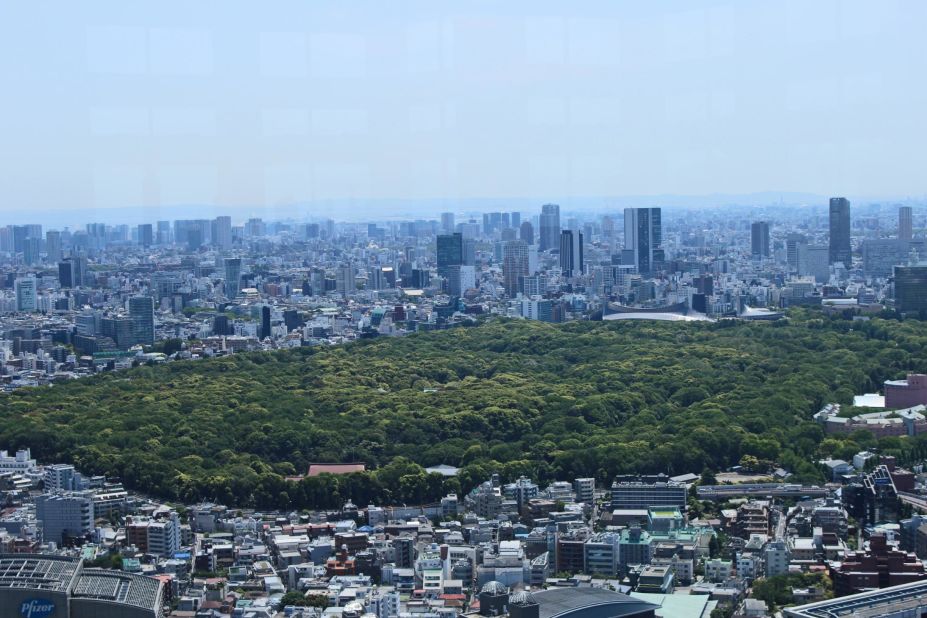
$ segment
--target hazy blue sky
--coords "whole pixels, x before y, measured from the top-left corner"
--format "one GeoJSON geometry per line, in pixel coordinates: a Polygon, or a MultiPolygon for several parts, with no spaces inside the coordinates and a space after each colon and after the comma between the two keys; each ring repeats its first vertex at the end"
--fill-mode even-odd
{"type": "Polygon", "coordinates": [[[443,2],[282,0],[263,2],[182,0],[118,1],[5,1],[0,8],[0,212],[191,204],[267,206],[331,198],[420,198],[584,196],[779,190],[852,195],[922,195],[927,193],[927,36],[927,1],[901,1],[561,2],[443,2]]]}

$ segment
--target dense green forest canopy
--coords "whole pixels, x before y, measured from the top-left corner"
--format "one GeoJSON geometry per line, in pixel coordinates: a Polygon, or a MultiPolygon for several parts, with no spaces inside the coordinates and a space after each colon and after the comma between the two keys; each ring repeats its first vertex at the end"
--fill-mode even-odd
{"type": "MultiPolygon", "coordinates": [[[[927,335],[922,322],[873,319],[862,323],[800,310],[775,323],[578,322],[558,325],[516,320],[497,320],[475,327],[364,341],[338,347],[316,347],[135,368],[40,389],[25,389],[0,397],[0,447],[30,447],[41,461],[73,461],[83,472],[119,477],[128,487],[177,500],[213,499],[241,506],[294,508],[338,506],[348,496],[358,504],[430,501],[448,491],[465,491],[494,471],[509,479],[525,474],[543,482],[592,475],[605,484],[616,473],[720,470],[747,459],[784,466],[800,480],[823,480],[813,460],[822,456],[849,457],[860,448],[877,445],[868,432],[828,439],[810,418],[826,401],[850,402],[854,394],[877,391],[883,380],[927,369],[924,351],[927,335]],[[305,474],[310,462],[363,461],[372,472],[288,482],[284,477],[305,474]],[[464,468],[457,479],[424,474],[424,467],[444,463],[464,468]]],[[[903,457],[918,452],[919,441],[891,438],[878,445],[903,457]]]]}

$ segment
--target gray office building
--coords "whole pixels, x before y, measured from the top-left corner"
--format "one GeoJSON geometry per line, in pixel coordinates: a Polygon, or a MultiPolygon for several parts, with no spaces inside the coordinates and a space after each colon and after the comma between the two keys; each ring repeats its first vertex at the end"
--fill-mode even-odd
{"type": "Polygon", "coordinates": [[[583,244],[583,233],[573,230],[562,230],[560,238],[560,265],[563,276],[567,277],[578,276],[582,275],[584,267],[583,244]]]}
{"type": "Polygon", "coordinates": [[[539,219],[540,237],[540,249],[541,251],[559,248],[559,239],[561,230],[560,225],[560,209],[559,205],[553,204],[546,204],[542,206],[542,211],[539,219]]]}
{"type": "Polygon", "coordinates": [[[850,268],[852,264],[852,254],[850,224],[850,201],[843,197],[835,197],[830,199],[829,210],[829,230],[830,234],[829,247],[829,264],[842,262],[846,268],[850,268]]]}
{"type": "Polygon", "coordinates": [[[80,537],[92,531],[94,524],[94,508],[92,496],[88,494],[68,493],[64,494],[45,494],[35,499],[36,517],[42,524],[43,538],[46,542],[54,542],[60,545],[66,537],[80,537]]]}
{"type": "Polygon", "coordinates": [[[226,258],[224,262],[225,278],[224,282],[225,290],[225,296],[230,299],[237,297],[241,289],[241,258],[226,258]]]}
{"type": "Polygon", "coordinates": [[[620,509],[649,509],[659,507],[678,507],[685,510],[687,503],[687,486],[683,483],[668,481],[647,482],[643,481],[615,482],[612,487],[611,509],[615,510],[620,509]]]}
{"type": "Polygon", "coordinates": [[[130,317],[132,321],[132,338],[135,344],[150,345],[154,345],[154,308],[153,299],[148,296],[137,296],[129,298],[129,307],[130,317]]]}
{"type": "Polygon", "coordinates": [[[770,256],[770,239],[769,226],[768,222],[761,221],[751,223],[751,253],[754,258],[765,258],[770,256]]]}
{"type": "Polygon", "coordinates": [[[622,263],[635,266],[640,274],[649,275],[655,270],[659,269],[664,260],[664,253],[662,247],[662,217],[660,208],[625,208],[624,214],[625,246],[622,255],[622,263]]]}
{"type": "Polygon", "coordinates": [[[900,206],[898,216],[898,238],[903,241],[910,241],[913,236],[913,214],[912,207],[908,206],[900,206]]]}

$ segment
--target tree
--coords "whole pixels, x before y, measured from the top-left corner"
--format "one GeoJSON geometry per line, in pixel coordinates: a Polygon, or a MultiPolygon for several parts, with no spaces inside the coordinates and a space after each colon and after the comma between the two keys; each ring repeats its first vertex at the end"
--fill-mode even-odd
{"type": "Polygon", "coordinates": [[[284,607],[287,606],[291,606],[304,607],[309,606],[307,597],[304,593],[294,590],[290,590],[281,598],[280,605],[284,607]]]}
{"type": "MultiPolygon", "coordinates": [[[[339,508],[348,497],[358,505],[432,502],[451,490],[461,496],[496,472],[507,482],[523,474],[540,483],[589,476],[608,484],[616,474],[703,471],[702,483],[712,481],[713,473],[741,462],[754,471],[780,465],[793,473],[795,482],[821,483],[824,475],[813,462],[829,455],[846,460],[864,446],[877,446],[904,462],[927,458],[927,440],[900,436],[879,444],[868,432],[827,438],[811,417],[824,405],[914,371],[927,371],[922,351],[927,341],[920,322],[875,318],[860,324],[826,318],[818,311],[794,307],[783,323],[656,323],[574,322],[557,325],[498,318],[474,328],[447,330],[333,346],[237,354],[214,359],[147,366],[60,383],[49,389],[21,389],[0,395],[0,448],[29,447],[40,460],[74,463],[83,473],[118,477],[127,488],[187,503],[210,498],[238,508],[282,509],[339,508]],[[348,475],[286,480],[304,473],[311,462],[362,462],[367,470],[348,475]],[[454,479],[422,476],[424,468],[441,462],[463,466],[454,479]]],[[[179,348],[180,340],[157,343],[167,353],[179,348]]]]}
{"type": "Polygon", "coordinates": [[[709,541],[709,545],[708,547],[709,551],[709,555],[711,559],[717,558],[720,552],[721,548],[718,539],[716,535],[712,535],[709,541]]]}
{"type": "Polygon", "coordinates": [[[741,457],[739,464],[744,470],[750,472],[757,471],[759,468],[759,461],[756,456],[750,455],[745,455],[741,457]]]}

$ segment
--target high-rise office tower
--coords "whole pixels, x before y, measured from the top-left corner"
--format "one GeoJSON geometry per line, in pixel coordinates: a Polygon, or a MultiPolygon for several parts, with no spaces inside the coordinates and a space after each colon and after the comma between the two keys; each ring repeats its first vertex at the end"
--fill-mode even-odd
{"type": "Polygon", "coordinates": [[[438,235],[436,241],[436,249],[437,269],[438,275],[447,278],[450,267],[464,264],[464,256],[463,237],[461,233],[454,233],[445,235],[438,235]]]}
{"type": "Polygon", "coordinates": [[[62,252],[61,233],[58,231],[51,230],[46,233],[46,262],[53,264],[61,260],[62,252]]]}
{"type": "Polygon", "coordinates": [[[71,259],[73,266],[73,287],[81,287],[87,285],[90,278],[88,274],[89,270],[86,256],[81,255],[71,259]]]}
{"type": "Polygon", "coordinates": [[[345,264],[338,267],[336,271],[336,291],[344,296],[351,294],[356,290],[356,270],[353,264],[345,264]]]}
{"type": "Polygon", "coordinates": [[[59,276],[59,283],[61,288],[69,288],[73,287],[73,265],[71,259],[59,262],[58,266],[59,276]]]}
{"type": "Polygon", "coordinates": [[[510,213],[510,227],[514,229],[518,229],[521,224],[521,212],[514,211],[510,213]]]}
{"type": "Polygon", "coordinates": [[[614,230],[615,226],[614,219],[610,216],[604,215],[601,220],[602,234],[605,238],[609,239],[614,236],[614,230]]]}
{"type": "Polygon", "coordinates": [[[261,218],[251,218],[246,221],[244,228],[245,237],[260,237],[266,235],[266,226],[261,218]]]}
{"type": "Polygon", "coordinates": [[[542,206],[542,211],[539,219],[540,235],[540,250],[551,250],[559,247],[560,227],[560,210],[559,205],[553,204],[546,204],[542,206]]]}
{"type": "Polygon", "coordinates": [[[138,244],[142,247],[147,248],[152,246],[154,240],[153,231],[153,226],[150,224],[140,224],[138,227],[138,244]]]}
{"type": "Polygon", "coordinates": [[[578,276],[583,273],[583,233],[573,230],[562,230],[560,238],[560,265],[563,276],[567,277],[578,276]]]}
{"type": "Polygon", "coordinates": [[[905,241],[911,241],[913,234],[913,217],[912,208],[909,206],[900,206],[898,214],[898,239],[905,241]]]}
{"type": "Polygon", "coordinates": [[[80,256],[78,257],[68,258],[58,263],[59,277],[59,283],[62,288],[76,288],[84,285],[85,274],[87,267],[85,257],[80,256]]]}
{"type": "Polygon", "coordinates": [[[850,227],[850,202],[846,198],[840,197],[830,198],[829,211],[829,230],[830,234],[829,247],[829,259],[830,265],[841,261],[848,270],[852,266],[852,253],[850,227]]]}
{"type": "Polygon", "coordinates": [[[231,217],[227,216],[219,216],[214,220],[215,232],[213,236],[213,243],[221,250],[227,250],[231,248],[232,244],[232,234],[231,217]]]}
{"type": "Polygon", "coordinates": [[[894,266],[894,283],[895,309],[900,312],[906,313],[927,311],[927,266],[894,266]]]}
{"type": "Polygon", "coordinates": [[[786,236],[786,251],[787,263],[791,272],[797,272],[798,268],[799,254],[800,245],[807,244],[807,237],[801,234],[791,233],[786,236]]]}
{"type": "Polygon", "coordinates": [[[518,285],[520,277],[528,276],[528,245],[522,240],[512,240],[505,243],[503,247],[503,263],[502,261],[504,289],[509,296],[515,296],[519,290],[518,285]]]}
{"type": "Polygon", "coordinates": [[[798,274],[802,276],[813,276],[818,283],[827,283],[830,277],[829,256],[829,248],[823,245],[816,245],[800,244],[798,248],[798,274]]]}
{"type": "Polygon", "coordinates": [[[37,264],[40,260],[41,242],[40,238],[29,237],[24,240],[23,259],[24,264],[29,265],[37,264]]]}
{"type": "Polygon", "coordinates": [[[446,234],[450,234],[454,232],[455,224],[455,214],[452,212],[442,212],[441,215],[441,227],[442,231],[446,234]]]}
{"type": "Polygon", "coordinates": [[[225,296],[231,300],[236,297],[240,291],[241,287],[241,258],[227,258],[224,260],[225,280],[224,278],[225,296]]]}
{"type": "Polygon", "coordinates": [[[475,270],[473,266],[465,265],[455,265],[448,268],[447,284],[448,292],[451,296],[462,296],[468,290],[476,287],[475,270]]]}
{"type": "Polygon", "coordinates": [[[26,276],[28,277],[17,278],[14,283],[16,303],[16,310],[22,312],[33,312],[37,310],[37,285],[35,276],[26,276]]]}
{"type": "Polygon", "coordinates": [[[476,239],[472,238],[464,238],[462,246],[462,265],[475,266],[477,253],[476,250],[476,239]]]}
{"type": "Polygon", "coordinates": [[[768,222],[761,221],[751,223],[751,252],[754,257],[764,258],[770,256],[770,243],[769,226],[768,222]]]}
{"type": "Polygon", "coordinates": [[[13,251],[16,253],[22,253],[24,250],[24,245],[29,231],[27,226],[21,225],[12,226],[13,246],[13,251]]]}
{"type": "Polygon", "coordinates": [[[622,263],[634,265],[641,274],[647,275],[659,268],[664,259],[664,253],[662,247],[662,224],[660,208],[625,208],[624,213],[625,247],[622,256],[622,263]]]}
{"type": "Polygon", "coordinates": [[[135,344],[149,345],[153,345],[154,341],[154,308],[153,299],[149,296],[134,296],[129,299],[129,312],[132,323],[132,337],[135,344]]]}
{"type": "Polygon", "coordinates": [[[271,336],[271,307],[268,305],[263,305],[261,309],[261,338],[263,339],[271,336]]]}
{"type": "Polygon", "coordinates": [[[169,221],[159,221],[156,223],[157,229],[157,236],[156,238],[157,244],[162,245],[169,244],[171,240],[171,225],[169,221]]]}
{"type": "Polygon", "coordinates": [[[296,309],[290,309],[283,312],[284,325],[285,325],[288,333],[298,329],[302,324],[299,313],[296,309]]]}
{"type": "Polygon", "coordinates": [[[533,226],[530,221],[525,221],[520,224],[520,240],[524,241],[527,245],[534,245],[534,230],[533,226]]]}

